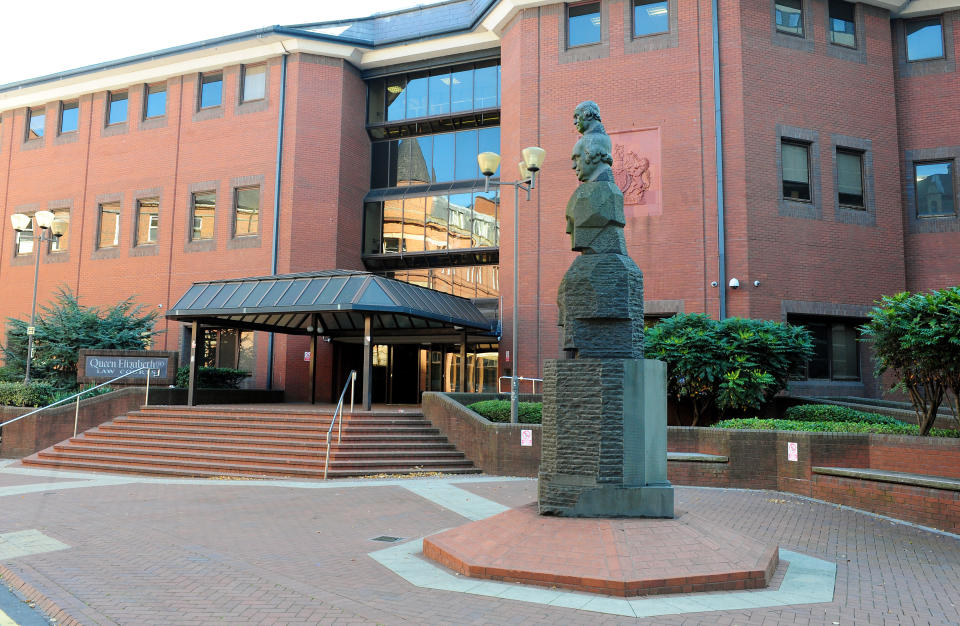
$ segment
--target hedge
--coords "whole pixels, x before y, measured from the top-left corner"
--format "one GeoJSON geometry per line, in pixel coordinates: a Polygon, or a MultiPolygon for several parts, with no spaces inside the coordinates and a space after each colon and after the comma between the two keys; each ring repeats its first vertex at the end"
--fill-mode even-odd
{"type": "MultiPolygon", "coordinates": [[[[241,381],[250,374],[241,370],[226,368],[222,368],[200,367],[198,375],[198,387],[206,389],[238,389],[241,381]]],[[[189,366],[178,368],[176,379],[176,386],[182,388],[187,388],[189,384],[189,366]]]]}
{"type": "MultiPolygon", "coordinates": [[[[715,424],[713,428],[794,431],[821,432],[866,433],[902,435],[920,435],[920,430],[917,425],[903,424],[893,424],[858,422],[818,421],[800,421],[781,419],[744,418],[740,419],[725,420],[715,424]]],[[[930,436],[954,438],[960,437],[960,431],[944,429],[934,429],[929,432],[930,436]]]]}
{"type": "Polygon", "coordinates": [[[49,383],[38,381],[27,384],[20,382],[0,382],[0,405],[18,407],[36,407],[45,406],[53,402],[57,390],[49,383]]]}
{"type": "Polygon", "coordinates": [[[790,407],[785,412],[784,419],[788,420],[808,422],[858,422],[872,424],[908,425],[904,422],[889,416],[855,410],[844,406],[820,404],[804,404],[790,407]]]}
{"type": "MultiPolygon", "coordinates": [[[[493,422],[509,423],[511,415],[511,402],[507,400],[487,400],[471,404],[467,407],[493,422]]],[[[538,402],[519,402],[518,411],[518,417],[519,423],[530,424],[541,424],[541,418],[542,404],[538,402]]]]}

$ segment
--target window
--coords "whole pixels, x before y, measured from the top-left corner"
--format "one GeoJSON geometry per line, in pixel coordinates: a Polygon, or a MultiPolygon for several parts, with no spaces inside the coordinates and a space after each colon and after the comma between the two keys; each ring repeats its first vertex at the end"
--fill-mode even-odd
{"type": "Polygon", "coordinates": [[[863,170],[863,153],[859,151],[838,148],[836,153],[838,194],[838,201],[841,206],[859,209],[865,208],[864,197],[863,170]]]}
{"type": "Polygon", "coordinates": [[[27,140],[38,139],[44,137],[45,121],[45,109],[39,109],[27,108],[27,140]]]}
{"type": "Polygon", "coordinates": [[[834,44],[855,48],[856,44],[855,21],[855,5],[849,2],[842,0],[829,0],[829,34],[830,42],[834,44]]]}
{"type": "Polygon", "coordinates": [[[26,230],[19,231],[15,231],[15,255],[18,256],[29,255],[33,253],[34,247],[34,232],[33,227],[34,221],[32,217],[26,230]]]}
{"type": "Polygon", "coordinates": [[[166,112],[166,83],[147,85],[145,91],[144,114],[144,119],[156,118],[164,116],[166,112]]]}
{"type": "Polygon", "coordinates": [[[915,61],[940,58],[944,58],[944,47],[941,17],[935,17],[927,19],[912,20],[905,23],[906,46],[907,61],[915,61]]]}
{"type": "Polygon", "coordinates": [[[192,210],[191,241],[212,240],[214,237],[214,225],[216,201],[216,192],[198,192],[192,194],[192,210]]]}
{"type": "Polygon", "coordinates": [[[136,246],[156,244],[158,240],[159,224],[159,198],[144,198],[137,200],[137,209],[135,243],[136,246]]]}
{"type": "Polygon", "coordinates": [[[782,196],[786,199],[811,202],[811,189],[809,171],[809,144],[784,140],[781,140],[782,184],[782,196]]]}
{"type": "Polygon", "coordinates": [[[239,237],[257,235],[259,230],[260,186],[244,187],[235,189],[235,213],[234,236],[239,237]]]}
{"type": "Polygon", "coordinates": [[[128,95],[126,91],[123,92],[110,92],[108,98],[107,125],[125,123],[127,120],[127,115],[128,95]]]}
{"type": "Polygon", "coordinates": [[[201,74],[200,81],[199,108],[203,109],[221,106],[222,100],[222,72],[211,73],[201,74]]]}
{"type": "Polygon", "coordinates": [[[98,248],[109,248],[118,246],[119,242],[120,224],[120,202],[100,203],[99,213],[98,248]]]}
{"type": "Polygon", "coordinates": [[[202,346],[200,350],[200,367],[215,367],[237,369],[252,373],[255,367],[254,350],[254,333],[250,331],[241,331],[234,329],[204,329],[202,346]]]}
{"type": "Polygon", "coordinates": [[[69,246],[69,233],[70,209],[53,209],[54,216],[54,220],[64,222],[68,225],[61,237],[53,237],[50,247],[50,252],[64,252],[68,250],[69,246]]]}
{"type": "Polygon", "coordinates": [[[476,155],[484,151],[500,152],[500,128],[492,126],[481,128],[389,141],[376,142],[372,144],[372,165],[371,188],[379,188],[480,179],[476,155]]]}
{"type": "Polygon", "coordinates": [[[266,65],[264,64],[249,66],[244,66],[243,75],[243,84],[241,102],[246,102],[264,99],[266,86],[266,65]]]}
{"type": "Polygon", "coordinates": [[[572,47],[597,43],[602,40],[601,23],[601,5],[599,1],[567,6],[567,47],[572,47]]]}
{"type": "Polygon", "coordinates": [[[669,32],[669,12],[667,0],[634,0],[633,13],[633,37],[638,37],[669,32]]]}
{"type": "Polygon", "coordinates": [[[803,25],[802,0],[776,0],[775,4],[776,24],[776,31],[799,36],[804,36],[803,25]]]}
{"type": "Polygon", "coordinates": [[[951,216],[956,214],[954,178],[953,180],[954,161],[950,160],[914,164],[915,184],[915,194],[917,206],[917,217],[951,216]]]}
{"type": "Polygon", "coordinates": [[[841,319],[808,319],[788,319],[791,323],[802,326],[811,332],[813,339],[814,356],[807,362],[805,378],[844,381],[860,381],[858,340],[859,334],[856,321],[841,319]]]}
{"type": "Polygon", "coordinates": [[[78,131],[78,122],[79,116],[78,101],[72,101],[70,102],[63,102],[61,106],[59,130],[60,134],[78,131]]]}

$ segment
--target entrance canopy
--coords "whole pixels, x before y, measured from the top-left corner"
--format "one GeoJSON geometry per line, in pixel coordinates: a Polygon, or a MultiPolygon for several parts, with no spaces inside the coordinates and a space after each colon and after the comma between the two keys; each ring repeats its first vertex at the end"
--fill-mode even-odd
{"type": "Polygon", "coordinates": [[[486,318],[470,300],[365,272],[331,270],[319,272],[224,280],[195,283],[166,315],[168,319],[183,322],[197,321],[204,325],[303,335],[317,334],[337,338],[363,335],[365,317],[370,316],[373,330],[378,336],[419,334],[420,330],[434,333],[438,331],[494,331],[494,322],[486,318]]]}

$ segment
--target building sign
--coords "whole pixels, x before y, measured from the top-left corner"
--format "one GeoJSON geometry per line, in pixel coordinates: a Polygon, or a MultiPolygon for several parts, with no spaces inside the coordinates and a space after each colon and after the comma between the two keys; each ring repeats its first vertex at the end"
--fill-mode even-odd
{"type": "Polygon", "coordinates": [[[143,385],[148,374],[145,368],[149,368],[151,384],[165,385],[175,383],[178,362],[177,353],[156,351],[92,350],[81,350],[78,366],[78,382],[87,383],[101,383],[128,374],[130,375],[112,384],[121,385],[143,385]]]}
{"type": "Polygon", "coordinates": [[[613,161],[612,168],[615,182],[624,195],[624,212],[627,219],[638,217],[657,216],[662,215],[660,136],[659,128],[650,128],[609,133],[613,147],[613,161]]]}
{"type": "Polygon", "coordinates": [[[521,432],[521,446],[533,446],[532,430],[524,429],[521,432]]]}

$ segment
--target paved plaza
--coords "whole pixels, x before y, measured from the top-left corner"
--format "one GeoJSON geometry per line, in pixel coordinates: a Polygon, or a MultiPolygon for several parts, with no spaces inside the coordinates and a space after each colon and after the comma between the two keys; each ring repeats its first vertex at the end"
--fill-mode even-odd
{"type": "Polygon", "coordinates": [[[465,579],[421,559],[416,547],[422,537],[535,501],[536,481],[483,476],[335,481],[250,481],[161,479],[121,475],[68,473],[24,468],[15,462],[0,461],[0,565],[4,581],[58,616],[59,623],[108,624],[925,624],[960,624],[960,537],[923,529],[841,507],[776,492],[677,487],[677,511],[705,516],[735,531],[780,545],[782,561],[769,590],[632,599],[603,597],[545,588],[465,579]]]}

